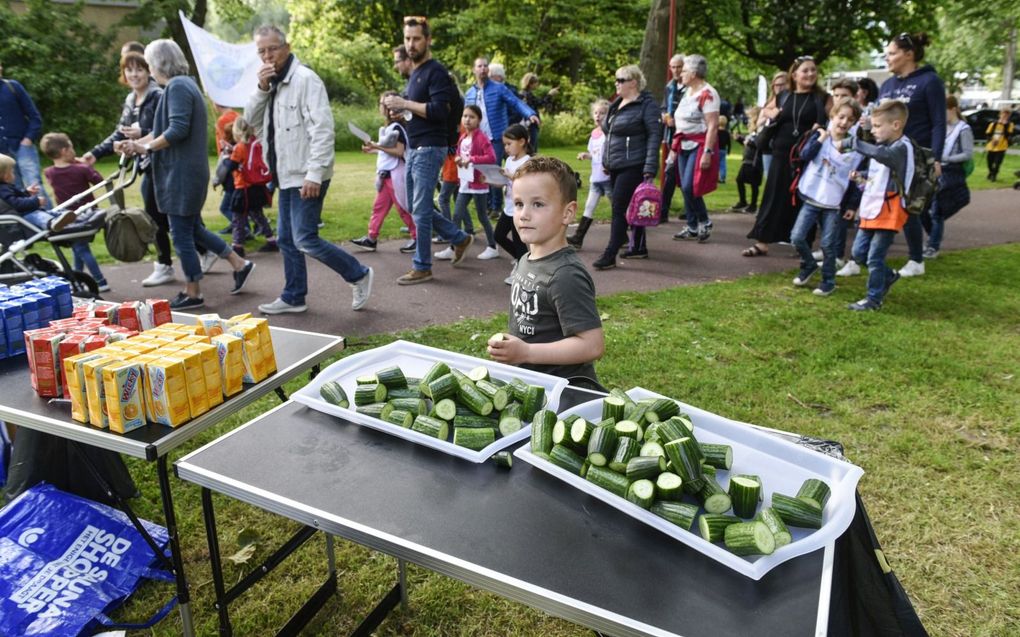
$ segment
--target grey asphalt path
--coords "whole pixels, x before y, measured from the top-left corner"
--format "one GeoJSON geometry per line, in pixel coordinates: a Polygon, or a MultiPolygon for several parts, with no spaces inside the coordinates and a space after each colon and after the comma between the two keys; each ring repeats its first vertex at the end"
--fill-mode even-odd
{"type": "MultiPolygon", "coordinates": [[[[410,256],[397,252],[404,240],[381,241],[375,253],[362,252],[346,241],[342,246],[376,271],[372,296],[365,308],[355,313],[351,309],[351,289],[338,275],[318,262],[308,258],[309,289],[307,313],[270,316],[273,326],[352,336],[397,331],[453,322],[468,317],[485,317],[508,310],[508,287],[503,282],[512,267],[507,257],[482,262],[475,258],[485,244],[477,239],[463,263],[455,269],[448,262],[436,261],[433,266],[434,281],[414,286],[398,286],[395,279],[410,268],[410,256]]],[[[759,273],[789,271],[792,278],[797,264],[792,247],[774,246],[767,257],[745,258],[739,252],[751,242],[744,238],[753,224],[752,215],[714,214],[714,231],[708,243],[673,241],[671,236],[683,226],[675,219],[649,231],[649,260],[621,261],[617,269],[600,272],[589,267],[608,242],[609,224],[596,224],[589,233],[580,256],[592,272],[598,295],[603,296],[625,291],[646,291],[732,279],[759,273]]],[[[1004,189],[974,193],[971,205],[949,221],[943,248],[948,251],[1020,241],[1020,192],[1004,189]]],[[[257,267],[242,294],[230,296],[232,284],[229,267],[221,260],[201,282],[207,306],[201,312],[214,312],[226,317],[246,312],[257,313],[257,305],[277,298],[283,283],[282,257],[278,254],[252,254],[257,267]]],[[[150,262],[103,267],[112,288],[103,298],[120,301],[142,298],[172,298],[183,287],[181,282],[154,288],[142,288],[140,282],[153,270],[150,262]]],[[[898,237],[892,251],[893,259],[905,256],[903,237],[898,237]]],[[[938,276],[938,261],[934,261],[925,276],[938,276]]]]}

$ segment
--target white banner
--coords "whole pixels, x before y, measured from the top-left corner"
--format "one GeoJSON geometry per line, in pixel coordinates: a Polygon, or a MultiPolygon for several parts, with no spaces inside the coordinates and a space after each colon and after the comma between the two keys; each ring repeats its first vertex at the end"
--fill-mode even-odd
{"type": "Polygon", "coordinates": [[[254,42],[239,44],[231,44],[222,41],[187,19],[183,12],[179,12],[203,88],[213,102],[220,105],[238,108],[243,107],[257,86],[257,71],[261,64],[254,42]]]}

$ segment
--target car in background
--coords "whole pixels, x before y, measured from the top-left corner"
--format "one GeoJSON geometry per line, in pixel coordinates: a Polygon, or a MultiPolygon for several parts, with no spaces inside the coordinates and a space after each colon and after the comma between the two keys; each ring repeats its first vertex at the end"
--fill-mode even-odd
{"type": "MultiPolygon", "coordinates": [[[[987,108],[967,111],[962,114],[972,130],[976,142],[985,142],[988,138],[986,132],[990,124],[998,120],[999,114],[999,109],[994,109],[987,108]]],[[[1020,111],[1014,110],[1011,114],[1010,120],[1014,125],[1014,134],[1010,139],[1010,146],[1020,145],[1020,111]]]]}

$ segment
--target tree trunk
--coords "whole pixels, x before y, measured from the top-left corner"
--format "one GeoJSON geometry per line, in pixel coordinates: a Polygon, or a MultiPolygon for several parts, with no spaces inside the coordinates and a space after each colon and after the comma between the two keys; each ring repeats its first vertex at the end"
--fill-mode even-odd
{"type": "MultiPolygon", "coordinates": [[[[192,70],[192,74],[197,74],[197,67],[185,33],[184,28],[175,10],[172,18],[168,16],[167,23],[172,39],[180,46],[185,55],[192,70]]],[[[207,0],[195,0],[194,7],[190,13],[189,18],[193,23],[200,27],[204,27],[208,7],[207,0]]],[[[187,8],[182,8],[187,15],[188,13],[187,8]]]]}
{"type": "Polygon", "coordinates": [[[669,45],[669,24],[671,0],[652,0],[646,24],[646,29],[640,53],[639,65],[647,81],[647,87],[657,101],[662,101],[667,74],[669,45]]]}
{"type": "Polygon", "coordinates": [[[1015,23],[1010,29],[1007,43],[1005,59],[1003,70],[1003,85],[1001,93],[1001,99],[1006,100],[1012,99],[1012,91],[1016,69],[1018,30],[1015,23]]]}

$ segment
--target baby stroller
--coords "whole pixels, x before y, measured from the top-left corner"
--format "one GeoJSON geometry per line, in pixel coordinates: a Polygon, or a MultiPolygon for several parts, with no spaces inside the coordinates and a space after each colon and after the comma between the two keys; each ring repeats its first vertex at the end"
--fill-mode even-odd
{"type": "Polygon", "coordinates": [[[122,157],[117,171],[99,183],[52,209],[56,213],[74,210],[79,220],[86,220],[86,223],[75,223],[56,233],[45,228],[38,228],[0,201],[0,283],[11,285],[35,278],[57,275],[70,281],[73,296],[99,298],[98,284],[89,274],[74,270],[64,251],[75,242],[83,240],[91,242],[104,226],[105,211],[99,209],[99,205],[121,193],[135,181],[137,173],[137,162],[122,157]],[[51,259],[31,250],[42,241],[50,247],[55,259],[51,259]],[[96,197],[93,201],[75,208],[76,204],[86,196],[105,188],[107,192],[96,197]],[[129,162],[132,166],[129,174],[127,169],[129,162]]]}

